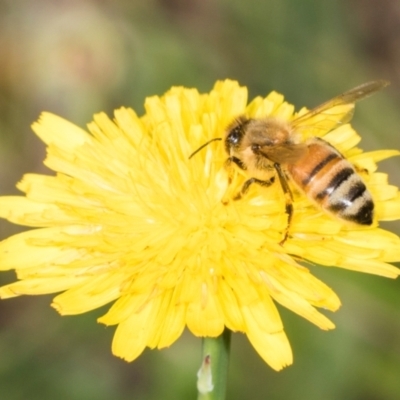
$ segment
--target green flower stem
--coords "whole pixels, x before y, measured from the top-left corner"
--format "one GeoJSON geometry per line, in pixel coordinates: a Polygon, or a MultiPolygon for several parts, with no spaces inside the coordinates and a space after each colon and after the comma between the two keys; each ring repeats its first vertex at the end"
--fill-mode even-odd
{"type": "Polygon", "coordinates": [[[226,392],[229,358],[231,332],[226,328],[220,337],[212,338],[209,337],[203,338],[202,349],[202,364],[198,374],[198,379],[197,383],[198,391],[198,400],[224,400],[226,392]]]}

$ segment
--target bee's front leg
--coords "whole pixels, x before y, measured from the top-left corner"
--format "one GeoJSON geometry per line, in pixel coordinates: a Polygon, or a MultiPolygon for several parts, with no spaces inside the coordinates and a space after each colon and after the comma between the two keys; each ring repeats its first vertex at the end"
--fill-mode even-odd
{"type": "MultiPolygon", "coordinates": [[[[227,158],[225,162],[225,167],[228,171],[232,171],[231,167],[232,163],[237,165],[240,169],[245,170],[247,169],[245,164],[238,158],[234,156],[231,156],[227,158]]],[[[228,183],[231,184],[232,182],[232,178],[231,173],[229,173],[228,178],[228,183]]]]}

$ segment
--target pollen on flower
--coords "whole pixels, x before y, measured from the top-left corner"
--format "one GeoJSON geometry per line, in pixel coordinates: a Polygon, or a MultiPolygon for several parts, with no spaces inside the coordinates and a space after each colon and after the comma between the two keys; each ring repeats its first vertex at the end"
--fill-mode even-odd
{"type": "MultiPolygon", "coordinates": [[[[302,145],[315,136],[335,147],[354,167],[365,183],[375,202],[375,222],[370,226],[350,225],[322,210],[296,184],[288,183],[293,199],[293,214],[289,225],[287,199],[277,176],[269,185],[251,184],[238,200],[234,200],[249,177],[249,171],[229,162],[223,141],[213,141],[189,160],[191,154],[209,140],[219,137],[223,139],[228,126],[241,115],[248,119],[272,117],[287,124],[294,124],[309,114],[305,108],[296,113],[280,94],[273,92],[264,98],[259,97],[247,103],[247,89],[232,80],[217,82],[209,94],[176,86],[160,97],[154,96],[145,100],[145,114],[141,117],[128,108],[117,109],[113,120],[102,113],[96,115],[86,131],[50,113],[43,113],[32,128],[47,146],[46,165],[55,172],[54,177],[28,173],[18,185],[24,196],[5,196],[0,198],[0,216],[14,223],[36,228],[13,236],[0,243],[1,270],[15,269],[19,280],[0,288],[0,298],[7,298],[27,294],[59,293],[51,305],[63,315],[78,314],[112,303],[99,322],[117,326],[112,345],[113,354],[131,362],[147,348],[164,348],[174,343],[186,328],[199,337],[216,337],[226,328],[245,334],[261,357],[274,369],[279,370],[292,363],[292,353],[276,303],[281,304],[322,329],[332,329],[335,325],[317,309],[336,311],[341,302],[330,288],[312,275],[302,262],[333,266],[395,278],[400,271],[389,263],[400,261],[400,240],[398,236],[378,227],[379,220],[400,219],[400,196],[397,187],[390,185],[386,174],[377,171],[377,162],[400,153],[391,149],[365,153],[355,147],[361,139],[349,124],[336,124],[334,118],[346,120],[354,108],[353,103],[339,105],[333,112],[317,113],[305,124],[296,128],[302,145]]],[[[265,164],[269,174],[275,174],[274,168],[265,164]]]]}

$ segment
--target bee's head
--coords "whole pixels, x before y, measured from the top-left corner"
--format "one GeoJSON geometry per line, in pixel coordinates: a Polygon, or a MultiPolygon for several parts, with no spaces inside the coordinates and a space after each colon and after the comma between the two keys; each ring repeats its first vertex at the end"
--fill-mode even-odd
{"type": "Polygon", "coordinates": [[[230,154],[235,153],[240,147],[242,143],[246,131],[246,127],[249,123],[249,119],[248,119],[243,116],[235,119],[233,123],[229,125],[226,131],[225,144],[226,153],[230,154]]]}

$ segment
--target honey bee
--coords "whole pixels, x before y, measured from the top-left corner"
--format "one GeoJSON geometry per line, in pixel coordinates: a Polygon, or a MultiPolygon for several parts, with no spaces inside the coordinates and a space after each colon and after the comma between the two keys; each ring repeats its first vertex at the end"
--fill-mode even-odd
{"type": "MultiPolygon", "coordinates": [[[[269,186],[273,184],[277,175],[285,197],[288,222],[281,244],[287,240],[293,212],[293,195],[288,181],[293,182],[295,187],[313,203],[317,205],[324,211],[340,219],[360,225],[372,225],[374,217],[374,201],[365,184],[353,165],[333,146],[326,141],[314,135],[304,140],[301,135],[302,130],[308,131],[318,129],[315,118],[323,114],[323,119],[332,122],[331,130],[349,121],[352,116],[355,102],[365,98],[388,85],[388,81],[378,80],[360,85],[326,102],[288,122],[273,117],[259,118],[248,118],[241,116],[235,119],[226,130],[224,142],[228,156],[226,164],[233,164],[245,171],[248,178],[234,199],[238,200],[244,196],[252,184],[269,186]]],[[[214,138],[198,149],[191,156],[214,140],[222,140],[222,138],[214,138]]]]}

